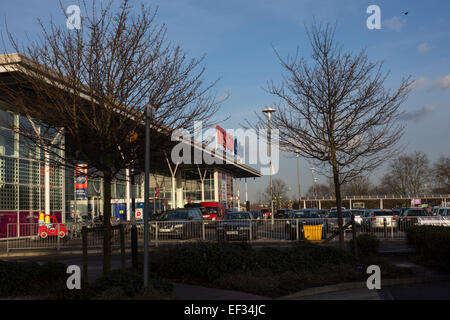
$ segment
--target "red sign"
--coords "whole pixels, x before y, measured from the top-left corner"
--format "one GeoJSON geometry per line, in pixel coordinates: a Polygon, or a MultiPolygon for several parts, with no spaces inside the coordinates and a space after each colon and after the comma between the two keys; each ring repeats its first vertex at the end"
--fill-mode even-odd
{"type": "Polygon", "coordinates": [[[155,198],[159,198],[160,194],[160,188],[159,187],[155,187],[155,198]]]}
{"type": "Polygon", "coordinates": [[[219,126],[217,124],[216,128],[217,134],[217,144],[225,149],[227,149],[233,152],[234,152],[234,140],[233,136],[229,135],[226,131],[219,126]]]}

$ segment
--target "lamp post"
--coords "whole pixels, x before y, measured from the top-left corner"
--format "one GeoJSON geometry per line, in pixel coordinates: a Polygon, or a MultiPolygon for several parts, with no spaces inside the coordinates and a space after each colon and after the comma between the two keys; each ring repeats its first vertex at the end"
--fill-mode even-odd
{"type": "Polygon", "coordinates": [[[313,192],[313,196],[316,197],[316,188],[315,183],[317,180],[314,176],[315,168],[310,168],[312,175],[312,182],[313,192]]]}
{"type": "Polygon", "coordinates": [[[270,184],[271,212],[271,220],[272,226],[274,223],[274,216],[273,195],[272,174],[272,162],[271,141],[271,113],[275,112],[275,109],[269,107],[264,109],[263,108],[262,112],[267,114],[268,124],[268,141],[270,169],[270,184]]]}
{"type": "Polygon", "coordinates": [[[300,153],[298,152],[296,153],[297,161],[297,175],[298,193],[298,198],[299,210],[300,208],[301,195],[300,184],[300,153]]]}
{"type": "Polygon", "coordinates": [[[149,181],[150,159],[150,122],[152,115],[152,111],[153,107],[149,104],[147,104],[145,110],[145,173],[144,196],[144,254],[143,264],[144,282],[144,287],[147,287],[149,278],[148,271],[148,258],[149,236],[148,213],[150,208],[149,197],[149,181]]]}

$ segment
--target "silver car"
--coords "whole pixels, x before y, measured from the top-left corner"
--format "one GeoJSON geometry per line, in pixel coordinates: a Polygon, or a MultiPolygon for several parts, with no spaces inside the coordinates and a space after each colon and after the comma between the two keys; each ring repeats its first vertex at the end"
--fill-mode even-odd
{"type": "Polygon", "coordinates": [[[389,228],[396,228],[398,223],[397,219],[393,210],[383,209],[375,209],[370,211],[370,212],[366,218],[366,226],[370,228],[384,228],[384,224],[386,221],[386,227],[389,228]]]}

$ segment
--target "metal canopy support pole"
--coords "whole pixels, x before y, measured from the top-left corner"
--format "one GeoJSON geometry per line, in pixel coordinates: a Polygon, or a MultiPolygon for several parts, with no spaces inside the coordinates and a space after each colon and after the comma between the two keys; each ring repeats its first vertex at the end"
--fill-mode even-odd
{"type": "Polygon", "coordinates": [[[171,203],[172,209],[175,209],[176,207],[176,197],[175,199],[176,191],[176,182],[175,175],[177,171],[179,163],[177,163],[174,170],[173,170],[169,160],[166,153],[165,152],[165,157],[171,174],[172,180],[171,179],[172,184],[171,199],[171,203]]]}
{"type": "Polygon", "coordinates": [[[201,199],[203,203],[205,200],[205,194],[204,183],[206,176],[208,168],[207,170],[206,168],[203,175],[202,173],[199,166],[197,165],[198,172],[200,177],[201,185],[201,199]]]}
{"type": "MultiPolygon", "coordinates": [[[[241,182],[239,178],[239,181],[237,185],[237,206],[239,212],[240,210],[240,186],[241,182]]],[[[237,179],[236,180],[237,182],[237,179]]]]}
{"type": "Polygon", "coordinates": [[[248,198],[247,185],[247,181],[245,177],[245,200],[247,204],[248,198]]]}

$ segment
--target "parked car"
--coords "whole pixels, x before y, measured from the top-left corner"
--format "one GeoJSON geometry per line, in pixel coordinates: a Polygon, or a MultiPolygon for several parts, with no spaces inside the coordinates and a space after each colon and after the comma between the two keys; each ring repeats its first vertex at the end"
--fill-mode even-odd
{"type": "Polygon", "coordinates": [[[370,230],[378,228],[384,228],[385,222],[387,228],[396,228],[398,223],[397,218],[394,211],[389,209],[372,209],[369,213],[365,219],[364,223],[364,227],[368,228],[370,230]]]}
{"type": "Polygon", "coordinates": [[[174,236],[183,239],[187,239],[201,236],[203,219],[201,211],[197,208],[183,208],[179,209],[171,210],[156,222],[151,224],[151,233],[156,236],[156,232],[158,232],[158,236],[174,236]]]}
{"type": "Polygon", "coordinates": [[[222,202],[201,202],[201,205],[200,209],[202,213],[203,217],[203,219],[211,221],[221,220],[225,214],[226,212],[225,204],[222,202]]]}
{"type": "Polygon", "coordinates": [[[297,239],[297,233],[298,231],[298,236],[299,240],[304,239],[304,233],[303,226],[308,225],[321,225],[323,226],[322,230],[323,236],[326,234],[327,226],[327,220],[322,217],[319,210],[315,209],[303,209],[299,210],[292,210],[287,217],[288,219],[285,225],[285,231],[287,235],[288,239],[292,240],[297,239]]]}
{"type": "MultiPolygon", "coordinates": [[[[335,231],[339,230],[338,221],[338,211],[336,210],[331,210],[328,216],[327,231],[328,232],[335,232],[335,231]]],[[[349,222],[351,218],[351,214],[352,214],[350,210],[342,210],[343,225],[344,225],[349,222]]],[[[346,231],[350,231],[351,229],[351,225],[350,227],[346,229],[346,231]]],[[[355,221],[356,223],[356,218],[355,221]]]]}
{"type": "Polygon", "coordinates": [[[329,212],[328,210],[320,209],[319,212],[321,216],[325,218],[328,217],[329,213],[329,212]]]}
{"type": "Polygon", "coordinates": [[[350,212],[354,215],[355,219],[355,223],[357,227],[361,227],[363,220],[363,219],[367,213],[367,215],[369,214],[369,210],[363,209],[351,209],[350,212]]]}
{"type": "Polygon", "coordinates": [[[437,211],[437,215],[440,216],[450,216],[450,207],[442,207],[437,211]]]}
{"type": "Polygon", "coordinates": [[[262,208],[260,211],[264,218],[264,219],[268,219],[271,215],[270,209],[266,208],[262,208]]]}
{"type": "Polygon", "coordinates": [[[399,222],[399,230],[404,231],[408,226],[417,225],[418,225],[418,217],[423,217],[430,216],[430,214],[426,209],[422,208],[410,208],[401,213],[403,214],[401,214],[398,218],[399,222]]]}
{"type": "Polygon", "coordinates": [[[274,218],[277,219],[285,219],[292,210],[290,209],[280,209],[276,211],[274,218]]]}
{"type": "Polygon", "coordinates": [[[216,230],[217,234],[217,239],[220,241],[227,240],[244,240],[257,239],[258,229],[257,220],[253,218],[250,212],[240,211],[242,212],[234,212],[226,213],[222,220],[218,225],[216,230]]]}
{"type": "Polygon", "coordinates": [[[207,221],[212,221],[221,220],[224,214],[226,213],[227,209],[225,208],[225,204],[222,202],[216,202],[212,201],[214,202],[209,202],[191,203],[185,204],[184,208],[197,208],[201,211],[204,221],[205,219],[205,224],[208,224],[207,221]]]}
{"type": "Polygon", "coordinates": [[[252,215],[253,219],[257,220],[258,225],[259,224],[262,224],[264,219],[264,218],[260,210],[251,210],[250,213],[252,215]]]}

